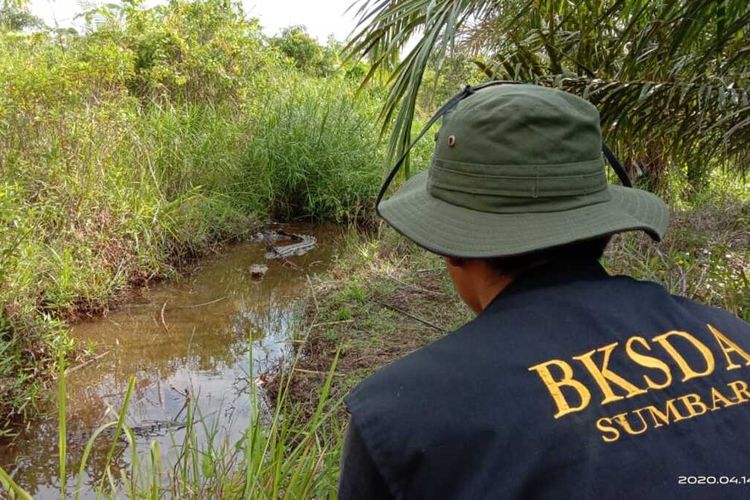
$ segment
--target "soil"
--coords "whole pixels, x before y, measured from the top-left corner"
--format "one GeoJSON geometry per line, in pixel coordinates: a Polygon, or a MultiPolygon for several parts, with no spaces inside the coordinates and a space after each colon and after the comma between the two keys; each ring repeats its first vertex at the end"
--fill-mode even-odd
{"type": "Polygon", "coordinates": [[[467,309],[456,296],[440,263],[430,259],[433,268],[419,269],[425,263],[423,258],[412,259],[407,256],[400,260],[400,265],[385,271],[371,265],[352,270],[343,269],[328,278],[311,284],[298,346],[296,362],[284,372],[279,370],[267,378],[264,386],[271,401],[277,400],[281,387],[289,383],[286,404],[298,415],[309,417],[316,409],[321,389],[338,352],[339,356],[333,374],[330,401],[340,400],[355,385],[381,367],[429,343],[468,320],[470,316],[467,309]]]}

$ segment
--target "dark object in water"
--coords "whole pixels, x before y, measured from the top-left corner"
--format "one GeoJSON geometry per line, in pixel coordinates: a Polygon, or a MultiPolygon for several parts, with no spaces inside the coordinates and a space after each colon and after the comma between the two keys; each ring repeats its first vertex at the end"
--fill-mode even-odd
{"type": "MultiPolygon", "coordinates": [[[[289,233],[282,231],[272,231],[275,233],[295,242],[286,245],[280,246],[269,243],[266,244],[267,250],[265,257],[268,259],[285,259],[289,257],[303,255],[314,249],[317,245],[317,241],[315,237],[308,235],[289,233]]],[[[265,239],[262,241],[278,241],[272,238],[265,239]]]]}
{"type": "Polygon", "coordinates": [[[285,240],[289,238],[284,231],[278,231],[271,229],[264,229],[253,236],[252,240],[255,241],[267,244],[267,245],[281,240],[285,240]]]}
{"type": "Polygon", "coordinates": [[[265,275],[268,270],[268,266],[264,264],[254,264],[249,267],[249,270],[252,278],[259,279],[265,275]]]}

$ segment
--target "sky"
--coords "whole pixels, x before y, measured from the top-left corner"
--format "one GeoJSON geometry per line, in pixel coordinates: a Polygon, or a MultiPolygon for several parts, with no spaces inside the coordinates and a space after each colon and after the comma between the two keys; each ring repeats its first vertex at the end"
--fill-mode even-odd
{"type": "MultiPolygon", "coordinates": [[[[267,34],[274,35],[282,28],[293,25],[305,25],[310,33],[323,44],[331,34],[338,40],[344,40],[355,26],[355,18],[352,12],[344,14],[354,0],[242,0],[244,10],[250,16],[259,18],[267,34]]],[[[92,4],[97,4],[89,0],[31,0],[30,7],[33,14],[43,19],[47,25],[67,27],[76,25],[75,16],[83,11],[88,10],[92,4]]],[[[159,0],[148,0],[146,5],[155,5],[159,0]]],[[[99,4],[112,2],[112,0],[102,0],[99,4]]]]}

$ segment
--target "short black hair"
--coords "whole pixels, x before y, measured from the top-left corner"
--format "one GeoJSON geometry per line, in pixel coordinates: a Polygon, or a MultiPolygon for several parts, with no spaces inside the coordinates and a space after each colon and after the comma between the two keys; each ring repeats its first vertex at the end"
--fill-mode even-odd
{"type": "Polygon", "coordinates": [[[581,262],[595,262],[601,258],[611,238],[611,234],[607,236],[573,242],[528,253],[510,256],[484,259],[498,274],[514,276],[524,271],[541,264],[554,261],[581,262]]]}

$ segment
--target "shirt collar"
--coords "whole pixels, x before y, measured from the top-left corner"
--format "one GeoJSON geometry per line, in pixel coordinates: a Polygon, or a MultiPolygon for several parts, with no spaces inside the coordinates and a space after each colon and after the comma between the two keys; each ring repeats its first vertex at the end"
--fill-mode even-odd
{"type": "Polygon", "coordinates": [[[606,279],[610,276],[598,261],[551,261],[528,269],[515,277],[508,286],[501,291],[486,307],[485,311],[491,309],[495,303],[500,302],[506,298],[531,289],[543,288],[578,281],[585,281],[606,279]]]}

